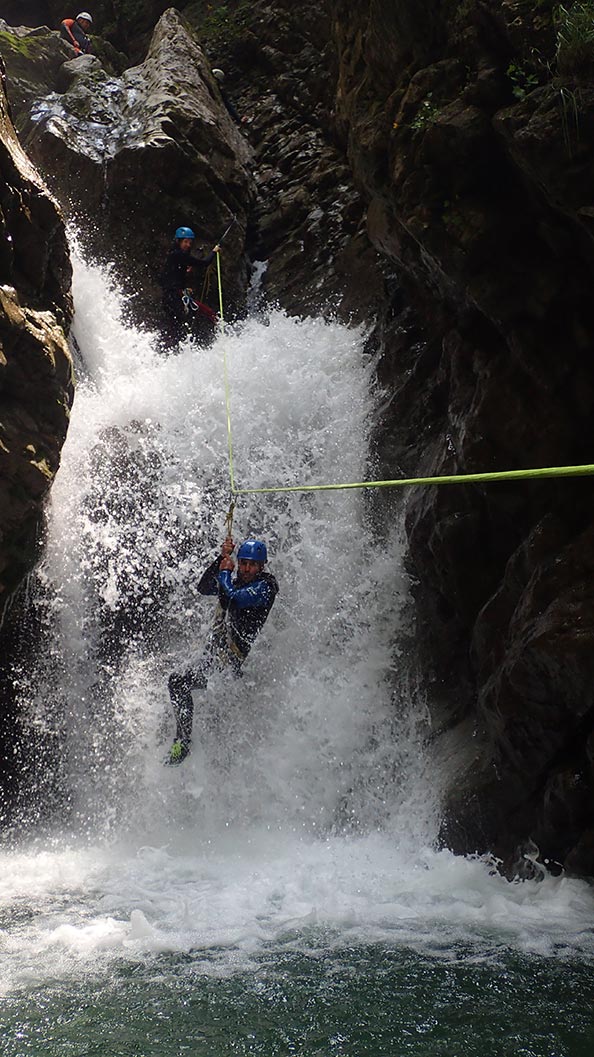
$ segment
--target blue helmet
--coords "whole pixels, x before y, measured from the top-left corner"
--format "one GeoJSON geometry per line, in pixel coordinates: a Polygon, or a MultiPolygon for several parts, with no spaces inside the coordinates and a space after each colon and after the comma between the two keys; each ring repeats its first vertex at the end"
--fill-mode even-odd
{"type": "Polygon", "coordinates": [[[265,543],[254,539],[248,539],[242,543],[237,553],[238,560],[244,559],[264,563],[267,561],[267,549],[265,543]]]}
{"type": "Polygon", "coordinates": [[[186,239],[184,238],[192,239],[196,238],[195,234],[192,229],[188,227],[182,226],[177,229],[175,233],[175,239],[186,239]]]}

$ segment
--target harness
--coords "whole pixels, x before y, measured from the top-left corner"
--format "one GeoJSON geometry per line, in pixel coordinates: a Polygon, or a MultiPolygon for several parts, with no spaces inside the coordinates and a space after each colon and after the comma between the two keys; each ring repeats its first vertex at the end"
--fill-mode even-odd
{"type": "Polygon", "coordinates": [[[181,297],[184,313],[187,317],[192,312],[199,312],[207,318],[212,324],[216,323],[217,317],[215,312],[207,305],[200,301],[194,300],[192,288],[186,288],[181,293],[181,297]]]}
{"type": "Polygon", "coordinates": [[[213,623],[212,641],[216,651],[218,659],[223,663],[231,662],[234,668],[238,669],[247,656],[247,652],[242,651],[232,637],[231,630],[226,620],[226,611],[218,600],[215,612],[213,623]]]}

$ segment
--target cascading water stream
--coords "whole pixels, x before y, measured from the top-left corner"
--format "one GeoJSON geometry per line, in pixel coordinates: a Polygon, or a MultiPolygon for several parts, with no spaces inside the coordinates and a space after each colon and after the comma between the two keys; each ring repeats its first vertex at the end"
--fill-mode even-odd
{"type": "Polygon", "coordinates": [[[574,996],[588,993],[584,970],[593,955],[592,894],[586,884],[561,877],[510,886],[487,863],[436,849],[440,792],[422,745],[427,723],[423,703],[406,682],[406,660],[393,644],[405,620],[407,595],[399,530],[378,538],[366,496],[360,492],[245,497],[236,507],[235,534],[265,537],[282,592],[238,682],[218,675],[196,699],[194,752],[180,769],[162,766],[173,726],[168,707],[167,675],[199,650],[212,618],[212,602],[196,594],[197,578],[220,544],[229,497],[221,343],[226,341],[230,367],[236,479],[242,486],[360,480],[369,474],[368,449],[378,401],[359,332],[325,320],[295,321],[278,312],[248,322],[202,349],[189,342],[166,357],[154,339],[122,321],[123,298],[105,271],[75,261],[75,332],[81,352],[77,396],[60,471],[53,490],[46,555],[38,577],[48,634],[46,648],[34,670],[18,675],[36,746],[52,748],[35,774],[36,812],[51,816],[51,833],[1,854],[0,937],[6,1054],[262,1054],[521,1054],[551,1057],[586,1055],[570,1041],[577,1021],[582,1040],[592,1026],[559,1013],[559,977],[571,963],[574,996]],[[531,1050],[524,1042],[536,1038],[526,1010],[532,967],[544,974],[552,1027],[531,1050]],[[474,1032],[460,1033],[465,1003],[474,992],[474,1032]],[[498,1049],[501,1022],[514,1027],[514,1046],[498,1049]],[[85,1034],[87,1049],[69,1049],[76,1028],[85,1034]],[[513,979],[514,1006],[502,998],[504,978],[513,979]]]}

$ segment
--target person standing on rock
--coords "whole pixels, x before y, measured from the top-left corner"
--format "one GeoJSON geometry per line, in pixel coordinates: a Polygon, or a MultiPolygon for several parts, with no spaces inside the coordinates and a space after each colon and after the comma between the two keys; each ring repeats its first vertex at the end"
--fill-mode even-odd
{"type": "Polygon", "coordinates": [[[60,33],[62,37],[75,48],[77,56],[91,52],[91,40],[87,35],[93,23],[92,16],[87,12],[83,11],[77,15],[75,19],[64,19],[60,25],[60,33]]]}
{"type": "Polygon", "coordinates": [[[238,575],[232,580],[234,565],[231,555],[234,548],[233,541],[229,535],[223,542],[220,555],[204,572],[197,586],[200,595],[219,596],[214,626],[198,663],[182,672],[174,672],[169,679],[169,693],[176,722],[176,734],[166,762],[175,765],[181,763],[190,752],[193,721],[193,708],[192,689],[207,689],[208,677],[215,671],[230,670],[235,679],[240,677],[242,667],[254,641],[266,622],[278,592],[278,583],[271,573],[264,571],[264,566],[267,561],[267,549],[264,542],[254,539],[244,540],[237,553],[238,575]]]}
{"type": "Polygon", "coordinates": [[[218,82],[220,94],[224,105],[232,119],[239,125],[247,123],[249,119],[246,115],[241,118],[236,108],[223,86],[225,79],[225,74],[223,70],[219,68],[213,68],[212,73],[214,77],[218,82]]]}
{"type": "Polygon", "coordinates": [[[216,321],[216,314],[210,307],[197,299],[196,290],[202,284],[207,269],[221,248],[217,244],[205,258],[192,257],[191,250],[196,236],[191,228],[183,226],[176,229],[174,243],[168,254],[159,280],[163,290],[163,307],[168,323],[168,336],[177,341],[182,339],[186,323],[197,324],[206,323],[211,331],[216,321]]]}

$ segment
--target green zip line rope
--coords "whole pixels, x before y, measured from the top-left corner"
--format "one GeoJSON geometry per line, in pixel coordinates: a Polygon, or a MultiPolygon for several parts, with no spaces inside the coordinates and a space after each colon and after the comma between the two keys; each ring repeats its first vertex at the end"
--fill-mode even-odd
{"type": "MultiPolygon", "coordinates": [[[[233,465],[233,452],[230,407],[230,393],[228,372],[227,343],[223,340],[223,368],[227,425],[228,455],[231,496],[237,495],[237,491],[235,485],[233,465]]],[[[219,298],[219,310],[221,329],[224,336],[225,327],[222,292],[220,250],[216,252],[217,267],[217,275],[219,298]]],[[[227,518],[228,535],[231,535],[232,522],[234,503],[232,503],[227,518]]]]}
{"type": "Polygon", "coordinates": [[[237,496],[241,495],[291,492],[346,490],[350,489],[400,487],[420,485],[434,485],[484,483],[499,481],[511,481],[519,479],[541,479],[557,477],[573,477],[594,475],[594,464],[520,470],[514,470],[443,476],[408,478],[380,481],[369,481],[312,485],[280,486],[261,488],[238,489],[233,488],[232,495],[237,496]]]}
{"type": "MultiPolygon", "coordinates": [[[[462,474],[409,478],[401,478],[393,480],[334,483],[311,485],[277,486],[254,488],[237,488],[235,484],[233,465],[233,451],[230,406],[230,394],[226,343],[223,342],[223,367],[227,424],[230,488],[231,496],[299,492],[336,491],[353,489],[392,488],[427,485],[480,484],[503,481],[548,479],[558,477],[577,477],[594,475],[594,464],[462,474]]],[[[224,333],[224,323],[221,278],[220,255],[217,252],[217,271],[219,294],[219,304],[221,325],[224,333]]],[[[232,517],[235,503],[233,501],[227,518],[232,517]]]]}

